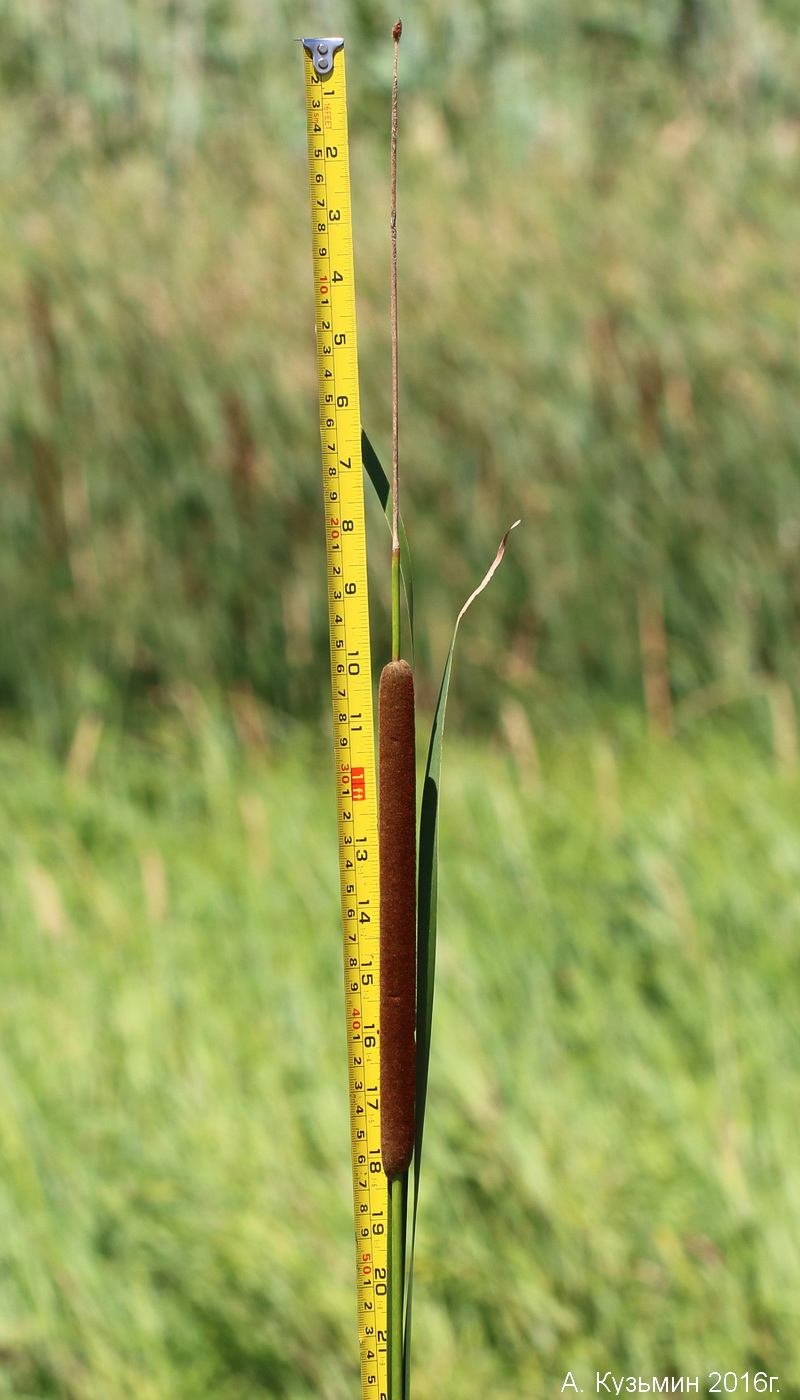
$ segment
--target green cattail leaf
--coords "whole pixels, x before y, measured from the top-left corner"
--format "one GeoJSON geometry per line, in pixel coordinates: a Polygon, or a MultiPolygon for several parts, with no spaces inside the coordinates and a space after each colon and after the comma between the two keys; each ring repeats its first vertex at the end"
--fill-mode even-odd
{"type": "Polygon", "coordinates": [[[433,720],[424,780],[420,819],[418,869],[417,924],[417,1077],[413,1204],[409,1255],[404,1349],[405,1383],[405,1400],[410,1396],[410,1351],[413,1266],[423,1138],[429,1067],[435,968],[438,901],[438,824],[443,736],[454,652],[460,623],[472,603],[486,587],[502,560],[509,535],[520,522],[516,521],[504,535],[494,560],[483,579],[467,600],[458,614],[445,664],[433,720]]]}
{"type": "MultiPolygon", "coordinates": [[[[379,499],[390,529],[392,524],[392,499],[391,484],[362,426],[361,440],[363,465],[379,499]]],[[[410,553],[406,533],[401,516],[399,523],[400,555],[400,568],[409,621],[410,647],[412,668],[414,657],[414,631],[413,582],[410,553]]]]}

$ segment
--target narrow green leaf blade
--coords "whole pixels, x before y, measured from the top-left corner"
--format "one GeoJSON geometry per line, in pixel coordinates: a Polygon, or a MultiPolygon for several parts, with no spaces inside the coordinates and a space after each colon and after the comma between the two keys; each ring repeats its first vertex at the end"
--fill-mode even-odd
{"type": "Polygon", "coordinates": [[[455,647],[460,624],[469,607],[489,583],[502,560],[510,533],[519,523],[519,519],[505,533],[493,562],[480,584],[469,597],[458,614],[445,664],[433,721],[424,780],[420,818],[418,878],[417,1015],[417,1082],[413,1204],[409,1255],[405,1331],[405,1398],[410,1400],[410,1357],[413,1269],[422,1151],[429,1070],[435,969],[438,902],[438,821],[443,739],[447,704],[455,647]]]}
{"type": "MultiPolygon", "coordinates": [[[[378,497],[391,532],[392,514],[392,501],[391,484],[362,426],[361,440],[363,465],[378,497]]],[[[400,553],[400,568],[408,615],[409,623],[411,662],[413,669],[414,649],[414,614],[413,581],[410,552],[404,525],[401,517],[399,523],[400,553]]]]}

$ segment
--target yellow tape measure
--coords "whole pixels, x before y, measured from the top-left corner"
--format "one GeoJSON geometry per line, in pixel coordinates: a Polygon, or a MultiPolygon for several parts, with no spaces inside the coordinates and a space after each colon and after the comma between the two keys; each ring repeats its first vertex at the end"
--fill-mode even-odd
{"type": "Polygon", "coordinates": [[[346,1002],[362,1400],[385,1400],[387,1385],[386,1331],[388,1191],[380,1154],[379,1047],[379,887],[377,809],[355,301],[344,52],[342,38],[304,39],[324,502],[326,530],[331,669],[346,1002]]]}

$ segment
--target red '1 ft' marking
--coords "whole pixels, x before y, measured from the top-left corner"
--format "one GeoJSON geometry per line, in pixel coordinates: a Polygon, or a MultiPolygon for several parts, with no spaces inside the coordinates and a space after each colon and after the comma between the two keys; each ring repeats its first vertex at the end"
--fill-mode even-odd
{"type": "Polygon", "coordinates": [[[352,801],[365,800],[365,769],[362,767],[354,767],[351,774],[352,790],[352,801]]]}

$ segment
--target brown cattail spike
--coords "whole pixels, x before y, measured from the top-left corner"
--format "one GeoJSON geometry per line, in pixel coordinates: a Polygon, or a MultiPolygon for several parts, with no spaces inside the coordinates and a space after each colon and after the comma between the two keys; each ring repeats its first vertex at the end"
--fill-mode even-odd
{"type": "Polygon", "coordinates": [[[415,1126],[416,1057],[415,1034],[416,1004],[416,808],[414,686],[412,670],[406,660],[394,660],[385,666],[381,675],[379,693],[379,848],[380,870],[380,1008],[381,1150],[384,1169],[390,1180],[408,1170],[413,1150],[415,1126]]]}

